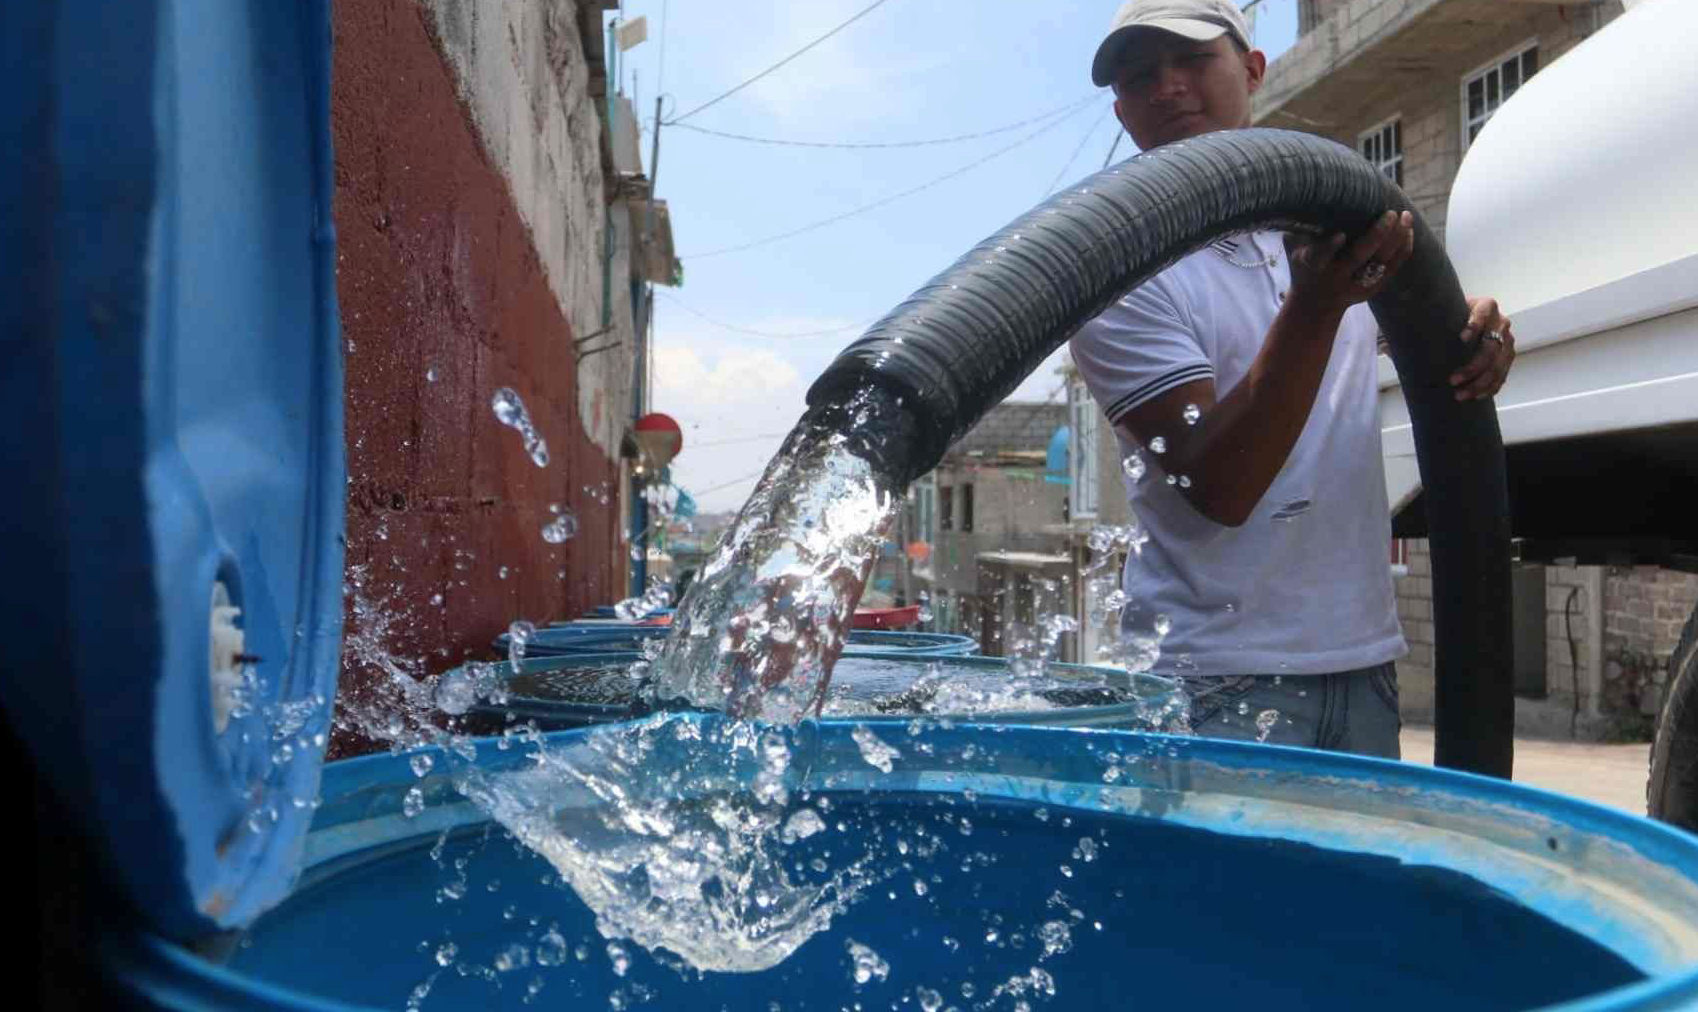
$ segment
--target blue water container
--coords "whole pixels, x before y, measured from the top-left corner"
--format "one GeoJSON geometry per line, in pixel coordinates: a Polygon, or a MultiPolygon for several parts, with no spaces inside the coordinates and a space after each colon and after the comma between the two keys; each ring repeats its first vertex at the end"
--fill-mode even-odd
{"type": "MultiPolygon", "coordinates": [[[[619,617],[616,607],[611,605],[593,606],[587,617],[599,619],[615,619],[619,617]]],[[[644,617],[649,618],[672,615],[676,609],[669,607],[664,607],[645,613],[644,617]]]]}
{"type": "MultiPolygon", "coordinates": [[[[590,653],[640,651],[647,642],[665,638],[671,631],[670,626],[622,626],[596,622],[582,622],[550,626],[537,630],[526,646],[526,657],[543,657],[590,653]]],[[[914,656],[961,656],[976,653],[978,644],[969,637],[952,634],[854,630],[849,633],[848,649],[862,653],[887,653],[914,656]]],[[[504,633],[495,639],[493,647],[499,656],[507,656],[511,637],[504,633]]]]}
{"type": "MultiPolygon", "coordinates": [[[[966,721],[968,714],[937,710],[940,688],[953,691],[955,699],[973,702],[974,720],[1004,724],[1162,730],[1185,708],[1186,696],[1173,680],[1147,674],[1131,675],[1120,669],[1051,663],[1034,687],[1004,706],[988,701],[1011,680],[1006,659],[950,656],[936,657],[847,650],[835,665],[824,709],[827,716],[869,716],[932,713],[966,721]]],[[[499,703],[476,706],[478,714],[505,724],[533,723],[542,731],[559,731],[619,721],[631,715],[637,686],[630,669],[642,660],[640,653],[608,652],[523,660],[516,673],[509,662],[498,662],[506,680],[507,698],[499,703]]]]}
{"type": "Polygon", "coordinates": [[[326,0],[250,3],[173,0],[62,0],[5,5],[0,78],[8,103],[0,168],[0,300],[6,320],[0,379],[0,466],[9,486],[0,503],[9,577],[0,582],[0,627],[8,648],[0,702],[57,805],[96,851],[102,885],[164,935],[190,941],[244,924],[286,895],[297,871],[317,789],[340,653],[344,473],[342,354],[337,321],[329,116],[329,20],[326,0]]]}
{"type": "MultiPolygon", "coordinates": [[[[109,936],[101,950],[117,974],[163,1009],[233,1008],[322,1012],[403,1007],[422,988],[421,1009],[638,1008],[676,1009],[1013,1008],[1016,1001],[1079,1012],[1148,1008],[1409,1012],[1527,1009],[1615,1010],[1687,1008],[1698,1002],[1698,840],[1644,819],[1509,784],[1404,764],[1289,749],[1114,731],[928,723],[887,719],[806,723],[795,737],[788,807],[824,809],[830,829],[788,846],[798,868],[888,852],[890,872],[784,961],[759,973],[696,973],[632,944],[618,963],[590,912],[537,854],[506,840],[454,787],[456,756],[434,751],[432,773],[415,778],[407,754],[330,763],[299,889],[213,959],[141,934],[109,936]],[[888,773],[871,766],[864,751],[868,732],[897,750],[888,773]],[[404,797],[416,787],[426,802],[409,817],[404,797]]],[[[481,743],[477,763],[485,771],[525,767],[531,747],[481,743]]],[[[585,751],[603,728],[549,735],[546,746],[569,757],[585,751]]],[[[686,720],[711,739],[717,718],[691,715],[686,720]]]]}

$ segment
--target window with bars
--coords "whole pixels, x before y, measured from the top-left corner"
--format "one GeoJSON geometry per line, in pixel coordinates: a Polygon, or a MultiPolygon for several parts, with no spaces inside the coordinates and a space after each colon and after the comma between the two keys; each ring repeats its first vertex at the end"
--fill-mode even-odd
{"type": "Polygon", "coordinates": [[[1464,137],[1464,147],[1471,143],[1494,113],[1538,70],[1539,60],[1538,47],[1536,41],[1498,59],[1482,69],[1464,78],[1462,90],[1464,137]]]}
{"type": "Polygon", "coordinates": [[[974,485],[970,483],[964,483],[961,487],[962,517],[960,529],[964,532],[970,532],[974,531],[975,513],[975,504],[974,485]]]}
{"type": "Polygon", "coordinates": [[[1360,135],[1359,150],[1368,161],[1399,185],[1403,185],[1403,152],[1400,117],[1396,117],[1360,135]]]}

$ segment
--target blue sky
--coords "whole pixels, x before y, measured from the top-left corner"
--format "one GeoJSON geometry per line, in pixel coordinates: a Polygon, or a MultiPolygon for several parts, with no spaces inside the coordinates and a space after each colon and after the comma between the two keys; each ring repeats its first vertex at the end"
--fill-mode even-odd
{"type": "MultiPolygon", "coordinates": [[[[801,411],[806,387],[843,345],[972,245],[1061,186],[1100,169],[1119,128],[1107,111],[1111,96],[1089,84],[1088,62],[1119,0],[890,0],[848,28],[747,89],[684,121],[690,126],[798,141],[879,142],[927,139],[989,130],[1085,100],[1062,118],[963,143],[895,150],[835,150],[750,144],[667,125],[662,131],[657,191],[669,203],[676,244],[685,266],[684,286],[658,290],[653,408],[676,416],[686,435],[673,477],[710,511],[738,507],[801,411]],[[953,172],[1031,135],[1037,136],[946,182],[835,224],[741,252],[703,256],[853,210],[953,172]]],[[[624,18],[648,17],[649,40],[625,54],[620,80],[650,126],[657,86],[667,95],[667,117],[687,112],[800,48],[867,6],[870,0],[735,0],[624,0],[624,18]]],[[[1295,29],[1295,0],[1260,0],[1256,42],[1272,59],[1290,45],[1295,29]]],[[[1058,379],[1046,365],[1017,392],[1018,399],[1042,400],[1056,391],[1058,379]]],[[[1135,153],[1127,138],[1114,157],[1135,153]]]]}

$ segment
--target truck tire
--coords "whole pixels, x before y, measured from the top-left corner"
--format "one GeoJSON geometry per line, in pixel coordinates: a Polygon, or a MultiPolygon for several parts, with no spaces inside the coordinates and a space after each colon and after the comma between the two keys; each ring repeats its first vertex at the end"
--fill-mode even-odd
{"type": "Polygon", "coordinates": [[[1647,788],[1647,809],[1650,816],[1692,832],[1698,832],[1698,607],[1695,607],[1669,660],[1664,699],[1655,729],[1647,788]]]}

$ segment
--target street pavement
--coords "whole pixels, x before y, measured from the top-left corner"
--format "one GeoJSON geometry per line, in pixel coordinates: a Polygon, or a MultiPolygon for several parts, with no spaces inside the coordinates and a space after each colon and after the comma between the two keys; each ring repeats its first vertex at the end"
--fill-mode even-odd
{"type": "MultiPolygon", "coordinates": [[[[1514,781],[1602,804],[1640,815],[1645,815],[1649,744],[1601,744],[1516,738],[1515,746],[1514,781]]],[[[1399,738],[1404,760],[1431,766],[1434,743],[1431,727],[1405,726],[1399,738]]]]}

